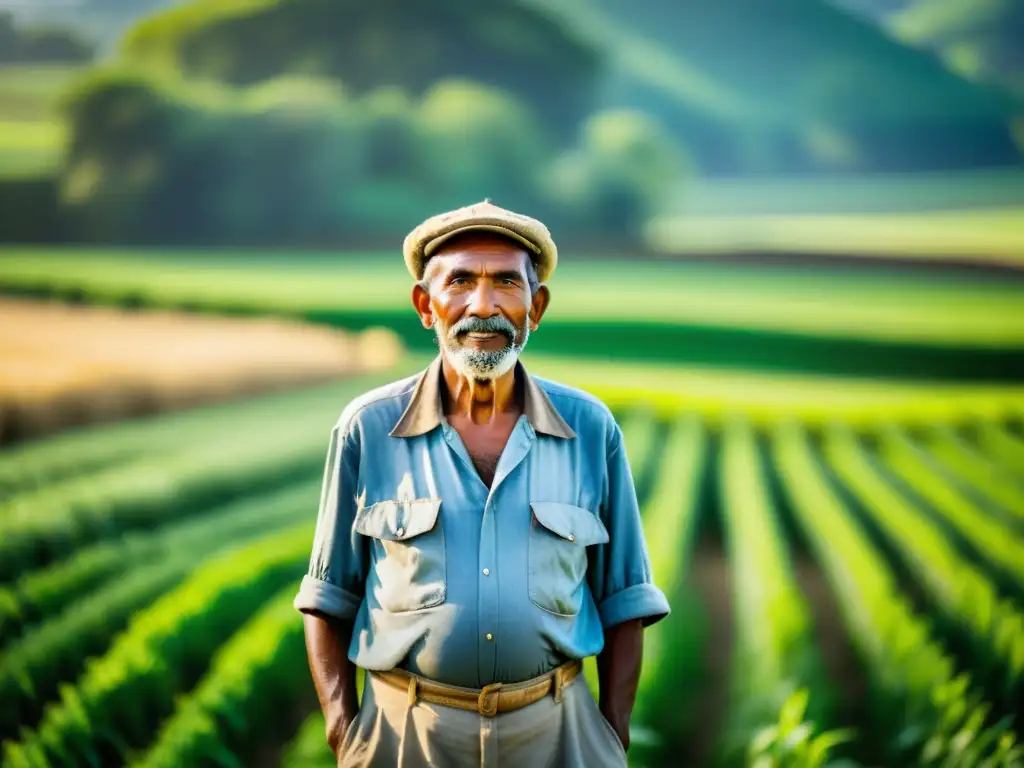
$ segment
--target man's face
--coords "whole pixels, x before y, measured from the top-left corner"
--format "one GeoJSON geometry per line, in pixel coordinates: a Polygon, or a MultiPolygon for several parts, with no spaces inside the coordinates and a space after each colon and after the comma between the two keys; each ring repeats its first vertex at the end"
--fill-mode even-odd
{"type": "Polygon", "coordinates": [[[442,351],[459,372],[470,378],[484,380],[497,378],[512,368],[526,344],[530,332],[536,328],[548,302],[547,288],[541,285],[534,296],[531,292],[528,268],[529,258],[524,248],[505,238],[487,233],[469,233],[445,243],[428,261],[424,278],[429,290],[415,286],[412,299],[425,327],[434,327],[442,351]]]}

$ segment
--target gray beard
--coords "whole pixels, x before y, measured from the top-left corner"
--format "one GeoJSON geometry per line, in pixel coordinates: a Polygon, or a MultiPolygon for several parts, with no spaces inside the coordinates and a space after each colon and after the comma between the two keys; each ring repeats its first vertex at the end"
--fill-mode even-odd
{"type": "Polygon", "coordinates": [[[455,340],[448,337],[436,324],[435,330],[439,346],[452,366],[462,375],[473,380],[493,380],[507,373],[516,363],[528,340],[529,334],[528,325],[517,334],[521,339],[521,343],[512,342],[501,350],[482,350],[459,346],[455,340]]]}

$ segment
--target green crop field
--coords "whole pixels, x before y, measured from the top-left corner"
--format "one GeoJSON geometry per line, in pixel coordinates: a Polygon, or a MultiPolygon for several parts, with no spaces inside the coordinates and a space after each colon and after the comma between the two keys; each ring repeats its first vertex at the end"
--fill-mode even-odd
{"type": "Polygon", "coordinates": [[[47,174],[55,172],[60,164],[66,140],[64,125],[58,117],[58,99],[65,86],[81,71],[75,67],[57,66],[0,66],[0,177],[47,174]]]}
{"type": "MultiPolygon", "coordinates": [[[[785,269],[643,260],[585,260],[567,253],[552,284],[552,305],[530,349],[549,354],[722,365],[820,373],[1004,381],[1024,375],[1024,292],[1019,281],[1001,275],[968,277],[917,270],[879,272],[852,268],[785,269]]],[[[0,291],[129,306],[179,307],[220,312],[278,313],[355,329],[375,325],[393,328],[411,348],[426,352],[434,346],[432,336],[421,328],[409,304],[411,280],[396,254],[378,253],[183,252],[77,251],[8,248],[0,252],[0,291]]]]}
{"type": "Polygon", "coordinates": [[[57,65],[28,65],[24,66],[0,66],[0,120],[27,122],[36,122],[47,121],[55,118],[60,95],[71,81],[82,72],[80,67],[57,65]]]}
{"type": "Polygon", "coordinates": [[[6,176],[35,175],[52,172],[59,165],[64,143],[64,131],[60,123],[53,121],[25,122],[11,121],[0,121],[0,171],[6,176]]]}
{"type": "MultiPolygon", "coordinates": [[[[535,374],[577,384],[607,399],[622,426],[641,503],[655,577],[673,603],[673,614],[646,634],[630,764],[647,765],[752,765],[759,754],[779,766],[824,765],[814,754],[864,765],[1020,766],[1024,752],[1017,740],[1024,708],[1024,387],[845,382],[841,379],[575,361],[538,354],[526,361],[535,374]]],[[[0,453],[0,734],[4,766],[89,765],[271,765],[332,766],[306,665],[300,618],[290,604],[308,558],[330,424],[351,397],[378,383],[421,369],[430,356],[413,354],[395,370],[322,386],[67,433],[0,453]]]]}

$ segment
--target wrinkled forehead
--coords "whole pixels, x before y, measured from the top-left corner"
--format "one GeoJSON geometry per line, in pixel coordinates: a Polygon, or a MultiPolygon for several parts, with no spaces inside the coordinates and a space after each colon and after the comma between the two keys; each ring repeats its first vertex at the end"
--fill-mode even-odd
{"type": "Polygon", "coordinates": [[[481,232],[462,235],[445,243],[428,259],[423,276],[428,278],[435,275],[444,274],[456,269],[483,276],[497,272],[506,272],[510,270],[524,272],[529,258],[527,251],[521,244],[497,234],[481,232]]]}

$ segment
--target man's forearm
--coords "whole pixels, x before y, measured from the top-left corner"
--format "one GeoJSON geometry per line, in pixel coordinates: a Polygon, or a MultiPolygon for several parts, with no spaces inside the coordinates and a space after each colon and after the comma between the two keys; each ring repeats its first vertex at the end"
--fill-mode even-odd
{"type": "Polygon", "coordinates": [[[624,622],[606,629],[604,648],[597,658],[600,697],[599,702],[600,710],[618,734],[624,746],[629,749],[629,722],[635,699],[642,666],[643,632],[641,619],[624,622]]]}
{"type": "Polygon", "coordinates": [[[336,753],[339,748],[347,726],[352,722],[358,710],[358,700],[356,692],[356,667],[348,658],[347,653],[352,633],[352,623],[321,615],[308,613],[303,615],[308,660],[319,702],[326,721],[328,745],[336,753]]]}

